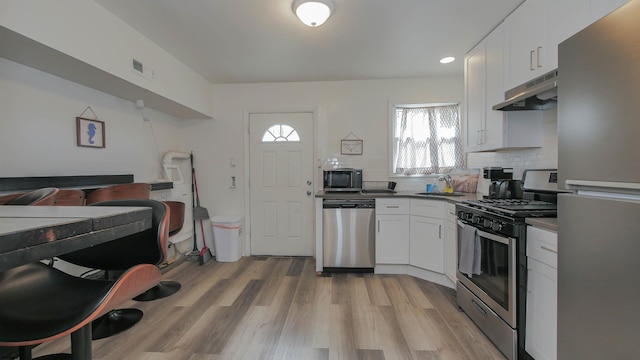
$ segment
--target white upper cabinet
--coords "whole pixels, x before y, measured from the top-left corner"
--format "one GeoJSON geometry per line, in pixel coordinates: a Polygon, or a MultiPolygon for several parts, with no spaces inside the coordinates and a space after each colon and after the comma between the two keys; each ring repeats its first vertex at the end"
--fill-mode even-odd
{"type": "Polygon", "coordinates": [[[543,63],[542,59],[544,48],[544,0],[527,0],[510,15],[505,21],[507,40],[507,69],[506,88],[510,89],[519,85],[545,72],[542,69],[543,63]]]}
{"type": "Polygon", "coordinates": [[[557,48],[558,44],[585,27],[590,23],[590,5],[589,0],[527,0],[505,20],[507,39],[508,59],[506,84],[508,90],[550,71],[557,67],[557,48]]]}
{"type": "Polygon", "coordinates": [[[542,145],[542,113],[529,111],[513,113],[492,110],[492,106],[504,100],[505,85],[504,81],[505,75],[505,27],[502,23],[466,55],[464,63],[465,79],[465,152],[471,152],[490,151],[509,148],[538,147],[542,145]]]}
{"type": "Polygon", "coordinates": [[[485,110],[486,104],[485,95],[485,79],[486,75],[485,64],[485,42],[483,41],[468,53],[464,60],[465,86],[465,109],[464,107],[466,126],[464,127],[465,137],[465,151],[470,152],[481,150],[482,146],[485,142],[486,116],[485,110]]]}

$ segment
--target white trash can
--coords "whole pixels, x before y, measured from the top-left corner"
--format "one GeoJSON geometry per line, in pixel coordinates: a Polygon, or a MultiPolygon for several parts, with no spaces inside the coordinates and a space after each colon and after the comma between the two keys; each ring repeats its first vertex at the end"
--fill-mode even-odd
{"type": "Polygon", "coordinates": [[[234,262],[240,259],[242,255],[242,248],[243,248],[240,237],[240,234],[242,230],[242,224],[243,218],[240,216],[234,216],[216,215],[211,218],[211,223],[213,230],[213,235],[215,255],[216,261],[221,262],[234,262]]]}

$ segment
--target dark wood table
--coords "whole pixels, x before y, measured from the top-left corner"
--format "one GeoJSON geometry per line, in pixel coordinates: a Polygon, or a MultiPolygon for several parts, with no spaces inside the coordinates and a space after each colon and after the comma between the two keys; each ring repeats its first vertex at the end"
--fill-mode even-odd
{"type": "Polygon", "coordinates": [[[152,209],[144,207],[120,207],[60,206],[6,206],[0,206],[0,271],[25,264],[45,259],[102,243],[145,230],[151,227],[152,209]]]}

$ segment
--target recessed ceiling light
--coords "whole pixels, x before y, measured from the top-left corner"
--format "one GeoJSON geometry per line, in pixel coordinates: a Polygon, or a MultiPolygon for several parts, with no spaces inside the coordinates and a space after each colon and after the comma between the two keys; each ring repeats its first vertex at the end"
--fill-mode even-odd
{"type": "Polygon", "coordinates": [[[456,59],[453,57],[445,57],[440,60],[440,63],[445,64],[453,62],[456,59]]]}

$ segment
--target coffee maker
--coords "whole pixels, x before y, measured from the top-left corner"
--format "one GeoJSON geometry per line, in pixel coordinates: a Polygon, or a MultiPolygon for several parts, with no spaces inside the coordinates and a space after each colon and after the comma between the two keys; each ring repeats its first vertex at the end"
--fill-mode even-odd
{"type": "Polygon", "coordinates": [[[483,178],[488,179],[491,181],[487,198],[492,199],[504,199],[521,198],[522,196],[521,180],[513,180],[513,168],[491,167],[485,167],[483,170],[483,178]]]}

